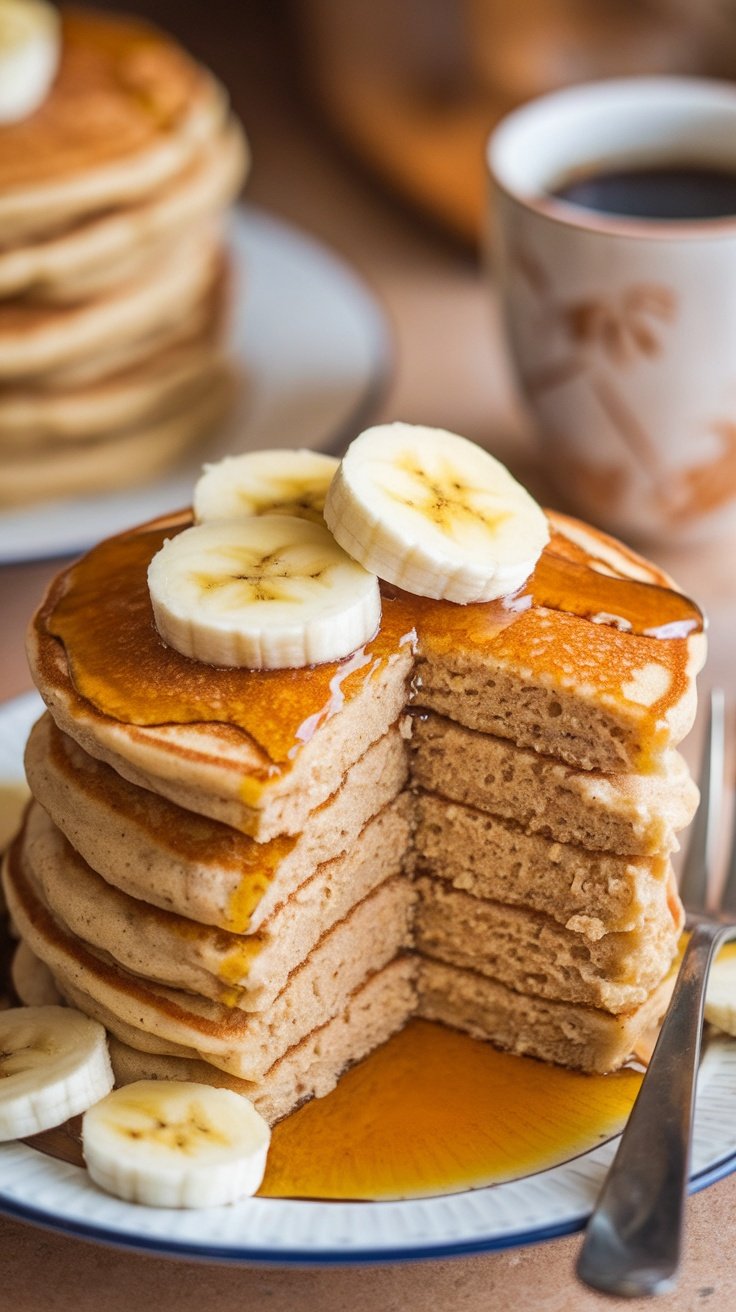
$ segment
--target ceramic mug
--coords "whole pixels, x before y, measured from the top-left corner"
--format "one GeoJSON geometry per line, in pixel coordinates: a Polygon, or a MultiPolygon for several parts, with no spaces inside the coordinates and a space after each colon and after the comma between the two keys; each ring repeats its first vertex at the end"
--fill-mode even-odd
{"type": "Polygon", "coordinates": [[[504,119],[489,140],[488,159],[493,185],[494,250],[512,356],[520,387],[536,423],[550,470],[571,504],[586,518],[636,539],[673,540],[713,536],[736,528],[736,218],[655,220],[607,215],[552,197],[551,191],[579,173],[656,164],[717,166],[736,173],[736,86],[692,78],[633,78],[574,87],[527,104],[504,119]]]}

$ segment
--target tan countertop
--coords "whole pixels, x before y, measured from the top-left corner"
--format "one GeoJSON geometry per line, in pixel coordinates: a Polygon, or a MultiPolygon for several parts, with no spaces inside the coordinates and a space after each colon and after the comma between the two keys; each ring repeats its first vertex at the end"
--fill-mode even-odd
{"type": "MultiPolygon", "coordinates": [[[[497,309],[477,266],[384,197],[334,149],[292,99],[271,42],[252,32],[245,46],[227,41],[221,26],[189,41],[227,80],[253,141],[255,164],[247,195],[336,247],[363,273],[388,312],[395,338],[394,373],[376,416],[443,425],[489,445],[543,495],[544,489],[513,398],[501,346],[497,309]]],[[[0,1218],[0,1309],[10,1312],[146,1312],[244,1312],[248,1309],[383,1312],[431,1308],[467,1312],[510,1309],[561,1312],[619,1304],[582,1290],[572,1277],[579,1237],[482,1257],[390,1267],[299,1272],[218,1267],[141,1256],[82,1243],[0,1218]]],[[[688,1207],[688,1245],[679,1291],[657,1303],[668,1312],[736,1307],[736,1174],[692,1199],[688,1207]]],[[[722,682],[736,695],[736,616],[733,550],[662,552],[658,557],[711,612],[711,658],[705,682],[722,682]]],[[[16,695],[31,686],[23,654],[23,630],[47,579],[59,568],[59,561],[0,569],[0,612],[4,629],[0,657],[0,698],[16,695]]],[[[161,6],[168,22],[174,21],[172,6],[161,6]]]]}

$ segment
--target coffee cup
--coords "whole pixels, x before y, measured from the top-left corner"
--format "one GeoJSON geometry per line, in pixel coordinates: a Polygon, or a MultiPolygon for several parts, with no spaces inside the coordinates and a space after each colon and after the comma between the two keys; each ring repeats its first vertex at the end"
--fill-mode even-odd
{"type": "Polygon", "coordinates": [[[487,149],[493,196],[493,248],[511,355],[520,389],[534,419],[548,467],[567,503],[586,517],[632,539],[670,541],[713,537],[736,529],[736,207],[715,217],[653,217],[625,211],[614,213],[570,201],[569,182],[578,178],[661,170],[695,176],[716,173],[736,192],[736,89],[727,83],[691,78],[631,78],[573,87],[532,102],[506,116],[492,135],[487,149]]]}

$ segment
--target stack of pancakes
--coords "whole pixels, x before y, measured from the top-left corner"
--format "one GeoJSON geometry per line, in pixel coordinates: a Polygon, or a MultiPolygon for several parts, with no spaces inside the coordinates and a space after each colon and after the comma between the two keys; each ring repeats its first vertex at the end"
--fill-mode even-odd
{"type": "Polygon", "coordinates": [[[107,1025],[118,1080],[158,1075],[222,1082],[247,1092],[271,1121],[333,1086],[341,1071],[417,1014],[460,1028],[508,1049],[595,1072],[613,1069],[628,1058],[638,1035],[662,1014],[683,918],[668,859],[698,797],[676,745],[691,724],[704,643],[695,611],[655,568],[579,522],[552,515],[552,539],[528,585],[510,609],[503,602],[461,607],[385,589],[378,637],[342,664],[261,673],[205,667],[164,646],[155,630],[146,583],[146,566],[163,541],[189,522],[179,515],[105,542],[55,581],[30,631],[31,668],[49,709],[30,735],[26,768],[34,800],[5,867],[5,894],[23,942],[15,984],[29,1003],[40,996],[34,957],[46,964],[62,996],[107,1025]]]}
{"type": "Polygon", "coordinates": [[[58,75],[43,105],[26,120],[0,125],[0,506],[41,498],[113,488],[153,475],[210,426],[225,409],[230,388],[222,341],[228,276],[222,238],[223,213],[240,189],[247,164],[243,133],[229,114],[222,88],[167,37],[139,23],[83,12],[63,14],[61,60],[58,75]]]}

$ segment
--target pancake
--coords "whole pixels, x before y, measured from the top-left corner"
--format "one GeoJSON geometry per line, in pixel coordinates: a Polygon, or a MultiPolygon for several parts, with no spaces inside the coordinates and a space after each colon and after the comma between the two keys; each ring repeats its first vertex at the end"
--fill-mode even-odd
{"type": "Polygon", "coordinates": [[[31,453],[34,448],[77,446],[87,440],[100,440],[139,425],[164,419],[179,411],[227,368],[220,350],[203,342],[200,346],[181,346],[161,355],[139,369],[76,391],[48,391],[40,393],[0,391],[0,458],[31,453]]]}
{"type": "MultiPolygon", "coordinates": [[[[160,645],[152,621],[146,578],[147,563],[166,537],[190,521],[184,516],[161,521],[103,544],[53,584],[28,637],[33,678],[61,728],[93,755],[105,761],[132,782],[157,791],[182,805],[243,829],[263,841],[280,832],[299,832],[306,815],[334,789],[354,756],[346,750],[345,737],[355,738],[361,752],[393,722],[406,698],[404,683],[417,660],[414,682],[419,700],[425,701],[426,652],[439,650],[445,667],[455,651],[460,665],[471,647],[477,660],[507,661],[507,685],[516,678],[520,705],[528,696],[534,671],[518,668],[510,633],[520,627],[533,646],[535,624],[543,635],[537,677],[541,696],[557,688],[560,660],[549,638],[559,621],[564,644],[570,620],[576,627],[580,646],[592,632],[591,649],[599,663],[599,693],[588,664],[580,672],[581,724],[587,707],[614,705],[616,724],[630,723],[633,754],[646,753],[650,768],[659,767],[661,781],[674,771],[676,818],[651,822],[656,833],[643,834],[636,812],[643,797],[630,795],[612,842],[630,843],[619,850],[647,851],[689,817],[696,796],[685,780],[677,788],[677,766],[668,753],[692,715],[694,672],[705,656],[702,635],[674,640],[646,638],[533,604],[499,630],[489,619],[486,607],[453,607],[388,592],[384,599],[382,629],[359,657],[360,669],[327,665],[308,675],[206,671],[206,683],[190,684],[191,662],[160,645]],[[270,752],[233,721],[238,689],[246,690],[261,732],[270,719],[276,742],[270,752]],[[644,678],[655,666],[667,676],[670,691],[653,704],[635,682],[637,669],[644,678]],[[95,648],[93,627],[75,621],[93,594],[102,641],[95,648]],[[120,585],[100,598],[96,579],[114,569],[120,585]],[[316,757],[321,757],[320,774],[330,778],[326,790],[316,789],[308,774],[316,757]],[[612,671],[623,681],[617,701],[613,698],[612,671]],[[75,636],[71,669],[64,633],[75,636]],[[126,653],[135,645],[136,660],[126,662],[126,653]],[[80,655],[86,644],[90,669],[80,655]],[[278,725],[271,703],[278,698],[278,725]]],[[[569,521],[552,515],[557,551],[581,551],[574,539],[563,536],[569,521]]],[[[452,709],[458,721],[467,718],[469,697],[460,689],[452,709]]],[[[565,761],[572,754],[562,727],[558,754],[565,761]]],[[[566,700],[573,700],[572,676],[563,670],[566,700]]],[[[518,737],[527,741],[523,715],[518,715],[518,737]]],[[[594,738],[598,732],[599,718],[586,721],[594,738]]],[[[545,738],[531,751],[554,750],[545,738]]],[[[599,576],[591,553],[586,574],[599,576]]],[[[470,779],[470,770],[462,769],[461,782],[470,779]]],[[[432,791],[445,791],[418,777],[432,791]]],[[[425,730],[419,718],[418,743],[425,730]]],[[[609,540],[600,535],[603,554],[609,540]]]]}
{"type": "Polygon", "coordinates": [[[72,300],[101,286],[95,279],[120,281],[120,267],[130,274],[130,256],[140,258],[162,250],[162,242],[168,244],[212,214],[227,207],[237,196],[247,167],[247,146],[240,126],[231,120],[221,134],[208,143],[206,152],[196,155],[187,168],[139,204],[110,209],[107,204],[103,213],[77,223],[43,239],[39,238],[0,249],[0,297],[28,294],[40,299],[72,300]]]}
{"type": "Polygon", "coordinates": [[[146,198],[182,171],[221,129],[225,110],[225,96],[210,75],[184,53],[172,39],[137,20],[118,19],[80,10],[63,13],[60,69],[49,94],[35,113],[15,123],[3,124],[0,133],[0,240],[4,245],[19,237],[52,232],[96,211],[146,198]]]}
{"type": "Polygon", "coordinates": [[[698,793],[681,755],[673,750],[660,757],[658,773],[644,775],[621,771],[609,774],[576,768],[531,749],[520,749],[492,735],[471,730],[440,716],[413,716],[411,746],[413,780],[428,791],[514,821],[529,832],[541,834],[553,840],[620,855],[647,856],[677,848],[676,833],[690,823],[698,803],[698,793]]]}
{"type": "Polygon", "coordinates": [[[218,273],[219,257],[216,235],[208,231],[188,234],[146,278],[119,289],[115,293],[70,307],[50,308],[19,301],[0,302],[0,379],[13,380],[51,372],[82,359],[91,351],[97,352],[134,342],[178,320],[196,305],[212,286],[218,273]]]}
{"type": "Polygon", "coordinates": [[[189,1048],[212,1064],[242,1079],[258,1079],[293,1045],[347,1007],[350,996],[374,973],[393,961],[408,940],[412,889],[403,879],[392,877],[366,897],[346,918],[325,935],[317,947],[294,972],[274,1003],[263,1012],[247,1012],[132,975],[93,951],[51,915],[24,859],[21,842],[16,841],[8,854],[2,875],[9,908],[22,937],[57,978],[61,976],[127,1025],[139,1027],[163,1043],[189,1048]]]}
{"type": "Polygon", "coordinates": [[[670,642],[664,636],[652,642],[656,611],[671,583],[667,575],[604,534],[564,515],[550,514],[552,538],[516,605],[532,595],[533,605],[521,604],[517,616],[489,638],[482,607],[462,607],[456,634],[430,624],[419,640],[416,707],[431,709],[471,729],[498,736],[584,770],[653,772],[660,766],[662,754],[679,743],[692,726],[696,706],[695,677],[705,659],[705,638],[700,632],[670,642]]]}
{"type": "Polygon", "coordinates": [[[0,453],[11,453],[39,443],[76,443],[101,433],[124,430],[140,422],[160,417],[198,390],[202,379],[222,364],[222,354],[213,325],[208,331],[159,351],[136,367],[90,384],[67,388],[0,388],[0,453]]]}
{"type": "Polygon", "coordinates": [[[60,1005],[64,1000],[48,967],[35,956],[26,942],[21,940],[14,952],[11,964],[11,980],[14,991],[22,1004],[29,1006],[60,1005]]]}
{"type": "MultiPolygon", "coordinates": [[[[277,1121],[309,1098],[324,1096],[334,1088],[341,1074],[350,1066],[384,1042],[405,1024],[415,1005],[414,963],[406,958],[398,958],[371,976],[351,996],[343,1012],[314,1030],[277,1060],[257,1082],[240,1081],[191,1055],[160,1055],[135,1048],[141,1033],[128,1031],[128,1043],[114,1035],[115,1021],[108,1017],[108,1028],[113,1035],[110,1044],[110,1053],[117,1086],[137,1079],[152,1078],[193,1080],[233,1089],[247,1096],[270,1123],[277,1121]]],[[[91,1010],[78,992],[72,1001],[84,1010],[91,1010]]]]}
{"type": "Polygon", "coordinates": [[[42,105],[20,121],[0,124],[0,507],[116,490],[154,477],[220,420],[232,397],[229,368],[221,353],[227,273],[223,242],[223,214],[237,194],[248,167],[248,149],[241,129],[229,112],[226,94],[211,75],[165,34],[137,20],[63,10],[59,71],[42,105]]]}
{"type": "Polygon", "coordinates": [[[420,958],[418,985],[418,1016],[459,1029],[481,1040],[490,1040],[501,1049],[593,1073],[604,1074],[617,1069],[630,1057],[640,1036],[662,1019],[672,993],[674,978],[670,975],[659,983],[639,1007],[615,1014],[594,1007],[545,999],[520,993],[476,971],[420,958]]]}
{"type": "Polygon", "coordinates": [[[653,908],[639,932],[609,933],[593,941],[565,929],[544,913],[480,898],[448,886],[446,882],[423,877],[417,882],[418,902],[414,926],[416,947],[424,956],[474,970],[522,994],[564,1002],[578,1003],[616,1014],[639,1007],[669,969],[676,954],[684,917],[674,886],[669,903],[653,908]]]}
{"type": "Polygon", "coordinates": [[[362,831],[355,852],[321,864],[261,922],[257,932],[241,935],[204,925],[133,898],[108,884],[88,866],[35,802],[28,813],[23,842],[23,857],[54,918],[86,943],[135,974],[247,1010],[262,1011],[273,1004],[293,973],[331,930],[391,876],[399,875],[403,853],[408,843],[408,809],[403,798],[383,809],[362,831]]]}
{"type": "MultiPolygon", "coordinates": [[[[526,997],[472,971],[420,958],[417,962],[420,988],[418,1010],[414,999],[404,1002],[405,1012],[397,1022],[393,1015],[389,1021],[398,1030],[410,1013],[463,1030],[484,1041],[489,1039],[520,1055],[541,1055],[546,1060],[600,1074],[619,1067],[635,1048],[639,1037],[662,1018],[674,985],[673,974],[663,981],[640,1008],[614,1016],[596,1009],[526,997]]],[[[109,1045],[117,1085],[143,1078],[194,1080],[232,1088],[258,1100],[260,1092],[192,1056],[155,1054],[135,1047],[140,1035],[129,1027],[126,1041],[111,1035],[109,1045]]],[[[49,971],[22,943],[13,961],[13,980],[20,999],[29,1006],[58,1001],[60,994],[49,971]]],[[[78,991],[68,990],[69,1000],[108,1025],[120,1023],[97,1009],[78,991]]],[[[405,971],[411,968],[406,957],[373,977],[355,999],[372,989],[399,964],[405,971]]],[[[376,1043],[361,1050],[347,1048],[342,1066],[365,1055],[376,1043]]],[[[301,1099],[293,1096],[284,1100],[278,1116],[293,1108],[301,1099]]],[[[283,1063],[294,1061],[305,1040],[282,1059],[283,1063]]],[[[309,1096],[318,1096],[334,1087],[335,1080],[327,1088],[309,1096]]],[[[322,1033],[328,1036],[330,1021],[322,1033]]]]}
{"type": "Polygon", "coordinates": [[[526,830],[520,822],[523,812],[514,820],[503,819],[483,810],[417,790],[414,807],[415,820],[413,869],[425,872],[475,896],[526,907],[549,915],[568,929],[596,941],[606,933],[634,931],[642,927],[654,908],[666,902],[672,871],[671,862],[661,855],[645,858],[598,851],[526,830]]]}
{"type": "MultiPolygon", "coordinates": [[[[84,859],[110,883],[136,897],[199,921],[241,931],[254,927],[297,886],[295,881],[314,877],[318,855],[324,862],[351,848],[374,809],[386,806],[401,788],[407,774],[404,753],[396,732],[379,741],[350,769],[340,791],[314,814],[298,840],[260,844],[132,786],[108,767],[88,756],[45,715],[32,730],[26,750],[26,773],[33,793],[84,859]],[[255,896],[261,899],[244,921],[242,906],[252,907],[255,896]]],[[[656,907],[665,908],[670,863],[662,858],[622,858],[526,833],[519,825],[420,791],[413,800],[415,866],[478,896],[520,904],[550,914],[573,931],[595,939],[606,933],[638,929],[656,907]]]]}
{"type": "MultiPolygon", "coordinates": [[[[142,283],[150,276],[155,277],[160,264],[167,262],[171,255],[174,241],[161,240],[134,247],[120,253],[116,259],[77,273],[60,283],[49,283],[25,290],[18,299],[23,306],[47,310],[50,318],[55,309],[75,308],[83,303],[101,300],[107,295],[123,289],[132,283],[142,283]]],[[[194,229],[206,230],[209,213],[194,229]]]]}
{"type": "MultiPolygon", "coordinates": [[[[313,813],[299,836],[280,836],[262,845],[230,828],[185,810],[125,781],[114,770],[90,757],[71,739],[61,733],[47,714],[32,729],[26,751],[26,772],[35,796],[80,856],[108,882],[127,894],[200,923],[239,933],[254,932],[308,881],[332,892],[332,881],[348,878],[354,848],[367,823],[387,810],[406,783],[407,767],[402,742],[396,728],[374,743],[348,771],[338,790],[313,813]]],[[[384,850],[387,874],[396,858],[391,844],[384,850]]],[[[405,816],[410,800],[405,796],[398,812],[405,816]]]]}
{"type": "MultiPolygon", "coordinates": [[[[127,781],[151,789],[189,809],[238,828],[263,842],[281,834],[298,834],[310,813],[339,788],[346,770],[396,722],[403,708],[412,660],[410,644],[411,622],[399,610],[374,641],[343,666],[324,665],[288,676],[287,687],[278,692],[279,675],[260,679],[260,692],[255,692],[253,676],[238,670],[217,672],[228,688],[246,687],[249,708],[263,724],[270,714],[284,745],[280,766],[254,736],[236,724],[223,722],[238,699],[225,697],[210,722],[133,725],[98,711],[76,688],[70,677],[64,644],[53,635],[48,624],[69,592],[71,578],[59,577],[29,635],[29,657],[36,682],[57,724],[90,754],[112,766],[127,781]],[[300,695],[290,700],[289,684],[297,683],[300,695]]],[[[141,670],[146,657],[140,640],[151,636],[151,668],[156,690],[161,688],[160,661],[171,662],[187,678],[190,663],[162,645],[153,627],[145,575],[148,561],[170,528],[187,520],[173,516],[162,530],[145,528],[111,541],[91,563],[127,588],[127,573],[119,571],[118,550],[129,551],[144,565],[134,571],[143,628],[136,619],[130,628],[132,665],[141,670]]],[[[106,641],[114,641],[115,625],[103,617],[96,579],[91,584],[99,621],[107,631],[106,641]]],[[[173,669],[164,676],[168,692],[175,691],[178,677],[173,669]]],[[[210,698],[214,673],[209,666],[205,674],[205,697],[210,698]]],[[[121,607],[112,599],[112,590],[106,594],[118,615],[121,607]]],[[[88,612],[86,600],[82,602],[87,626],[88,612]]]]}
{"type": "MultiPolygon", "coordinates": [[[[386,1040],[404,1024],[416,1005],[413,984],[415,967],[408,958],[398,958],[371,977],[351,997],[345,1010],[290,1048],[258,1082],[241,1081],[193,1055],[153,1053],[134,1045],[147,1039],[143,1032],[127,1027],[66,981],[62,986],[68,1001],[87,1013],[97,1015],[109,1030],[108,1045],[117,1087],[141,1079],[174,1079],[199,1082],[229,1088],[248,1097],[271,1124],[308,1099],[329,1094],[344,1070],[386,1040]],[[116,1037],[115,1030],[127,1038],[116,1037]]],[[[14,957],[13,976],[20,998],[26,1005],[40,1005],[35,999],[60,1000],[60,994],[48,969],[22,943],[14,957]]]]}
{"type": "Polygon", "coordinates": [[[7,396],[12,400],[17,393],[32,394],[51,403],[58,396],[64,398],[89,387],[136,378],[175,351],[205,343],[209,345],[222,344],[229,311],[232,278],[227,250],[221,250],[213,281],[191,307],[175,321],[163,323],[134,339],[109,345],[62,367],[26,380],[10,381],[0,388],[0,400],[7,396]]]}
{"type": "Polygon", "coordinates": [[[38,501],[117,490],[143,482],[161,472],[178,456],[212,429],[227,410],[232,391],[232,380],[228,367],[219,364],[206,380],[208,386],[173,413],[135,426],[130,429],[76,443],[35,447],[25,454],[0,454],[0,506],[16,506],[38,501]]]}

